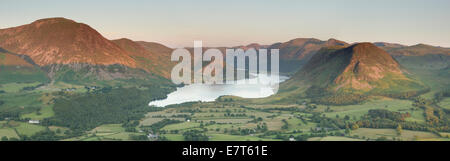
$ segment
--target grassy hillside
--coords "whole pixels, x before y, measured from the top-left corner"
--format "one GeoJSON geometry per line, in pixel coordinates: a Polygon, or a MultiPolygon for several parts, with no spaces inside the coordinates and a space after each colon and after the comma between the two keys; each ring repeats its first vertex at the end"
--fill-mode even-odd
{"type": "Polygon", "coordinates": [[[362,101],[371,95],[380,95],[398,98],[407,98],[421,94],[427,91],[428,87],[421,82],[415,79],[402,68],[392,57],[382,50],[369,43],[364,43],[351,46],[347,48],[339,47],[321,49],[318,53],[314,55],[308,63],[298,72],[288,80],[282,83],[278,94],[272,98],[286,100],[290,100],[290,102],[296,102],[295,98],[310,98],[314,101],[322,103],[341,104],[349,104],[362,101]]]}
{"type": "Polygon", "coordinates": [[[49,80],[46,74],[46,73],[41,70],[36,66],[30,63],[18,56],[14,54],[7,52],[0,52],[0,83],[9,83],[38,82],[48,82],[49,80]]]}

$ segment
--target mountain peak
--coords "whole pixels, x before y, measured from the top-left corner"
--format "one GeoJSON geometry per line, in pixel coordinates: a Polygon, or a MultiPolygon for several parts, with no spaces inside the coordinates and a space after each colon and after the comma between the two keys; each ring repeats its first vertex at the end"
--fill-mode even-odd
{"type": "Polygon", "coordinates": [[[120,39],[116,39],[116,41],[132,41],[135,42],[133,40],[126,38],[118,38],[120,39]]]}
{"type": "Polygon", "coordinates": [[[74,23],[78,23],[73,20],[62,17],[55,17],[53,18],[46,18],[37,20],[33,22],[32,23],[32,24],[41,23],[58,23],[63,22],[74,23]]]}
{"type": "Polygon", "coordinates": [[[0,38],[1,36],[0,46],[9,51],[20,54],[24,54],[30,56],[38,65],[42,66],[54,64],[77,64],[82,63],[100,65],[122,64],[131,67],[135,67],[135,61],[125,53],[128,53],[104,37],[94,29],[87,25],[86,24],[78,23],[72,20],[64,18],[48,18],[37,20],[30,24],[0,30],[0,38]]]}
{"type": "Polygon", "coordinates": [[[365,42],[361,43],[354,44],[347,48],[347,50],[351,50],[353,51],[349,53],[355,54],[366,55],[382,56],[389,57],[389,53],[388,55],[385,51],[371,43],[365,42]]]}
{"type": "Polygon", "coordinates": [[[350,46],[350,48],[359,49],[373,49],[377,48],[374,44],[367,42],[360,42],[362,43],[357,43],[350,46]]]}
{"type": "Polygon", "coordinates": [[[321,42],[320,40],[313,38],[295,38],[297,39],[293,39],[287,42],[288,44],[296,46],[294,45],[304,45],[306,43],[310,43],[317,42],[317,43],[321,42]]]}
{"type": "Polygon", "coordinates": [[[424,48],[430,48],[434,47],[434,46],[426,44],[420,43],[419,44],[413,45],[410,47],[424,48]]]}
{"type": "Polygon", "coordinates": [[[337,46],[335,45],[340,46],[347,46],[348,44],[346,42],[342,41],[332,38],[331,38],[326,41],[326,42],[328,46],[337,46]]]}
{"type": "Polygon", "coordinates": [[[363,92],[383,92],[388,91],[393,87],[403,90],[408,90],[410,84],[415,84],[419,87],[422,87],[417,82],[406,77],[403,73],[398,62],[383,50],[370,43],[358,43],[348,47],[324,48],[314,55],[310,60],[293,78],[294,79],[286,84],[297,84],[298,81],[305,81],[314,86],[318,86],[329,91],[342,91],[355,90],[363,92]]]}

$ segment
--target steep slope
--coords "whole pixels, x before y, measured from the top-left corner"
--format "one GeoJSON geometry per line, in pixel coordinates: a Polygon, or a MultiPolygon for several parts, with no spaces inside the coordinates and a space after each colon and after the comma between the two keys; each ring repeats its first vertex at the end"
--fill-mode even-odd
{"type": "Polygon", "coordinates": [[[346,48],[339,47],[329,48],[325,48],[321,50],[315,55],[311,59],[306,65],[289,80],[281,85],[281,91],[299,93],[305,93],[310,96],[319,96],[341,94],[385,95],[395,97],[410,97],[427,88],[420,82],[409,78],[394,58],[381,49],[370,43],[359,43],[346,48]]]}
{"type": "Polygon", "coordinates": [[[0,83],[9,83],[16,82],[14,83],[33,82],[48,82],[49,78],[48,80],[46,73],[39,69],[40,68],[32,63],[34,62],[28,62],[24,59],[20,56],[16,54],[12,53],[0,48],[0,83]]]}
{"type": "Polygon", "coordinates": [[[154,53],[169,55],[169,57],[172,52],[174,50],[170,48],[161,44],[153,42],[139,41],[134,41],[137,43],[141,45],[148,50],[154,53]]]}
{"type": "Polygon", "coordinates": [[[39,66],[44,66],[54,64],[80,64],[82,63],[94,65],[106,65],[119,64],[131,67],[136,67],[136,62],[126,54],[123,54],[127,52],[105,38],[96,31],[86,24],[78,23],[74,21],[62,18],[49,18],[38,20],[30,24],[0,30],[0,45],[5,49],[15,53],[29,55],[39,66]]]}
{"type": "Polygon", "coordinates": [[[162,77],[165,73],[158,73],[159,69],[148,70],[150,68],[145,68],[144,63],[147,65],[157,62],[158,57],[153,54],[148,54],[148,50],[135,43],[127,44],[120,44],[123,48],[111,41],[106,39],[99,33],[88,25],[63,18],[50,18],[38,20],[30,24],[0,30],[0,46],[11,52],[29,56],[31,60],[41,67],[53,81],[60,81],[78,84],[92,84],[110,82],[115,82],[125,80],[158,83],[170,83],[170,81],[162,77]],[[155,56],[149,57],[153,61],[141,61],[138,56],[155,56]]]}
{"type": "Polygon", "coordinates": [[[111,41],[123,49],[126,50],[130,57],[132,57],[137,63],[137,67],[145,70],[150,73],[154,73],[162,76],[169,79],[170,78],[171,70],[175,63],[170,60],[172,49],[160,44],[156,43],[140,41],[141,42],[137,42],[124,38],[120,39],[114,40],[111,41]]]}

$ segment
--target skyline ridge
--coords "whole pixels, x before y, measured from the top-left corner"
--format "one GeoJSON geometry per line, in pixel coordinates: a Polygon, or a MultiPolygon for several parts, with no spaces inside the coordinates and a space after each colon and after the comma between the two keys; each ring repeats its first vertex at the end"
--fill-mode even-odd
{"type": "MultiPolygon", "coordinates": [[[[331,37],[327,39],[321,39],[314,37],[299,37],[291,39],[284,41],[278,42],[274,42],[269,44],[265,44],[258,42],[251,42],[247,44],[243,44],[231,46],[203,46],[206,47],[226,47],[231,48],[242,47],[246,47],[254,45],[266,46],[270,46],[278,43],[282,43],[291,41],[299,39],[307,39],[323,41],[340,41],[351,44],[363,43],[367,43],[366,42],[375,44],[379,43],[396,45],[400,45],[406,47],[417,46],[422,45],[443,48],[448,49],[449,47],[442,46],[431,44],[424,43],[420,42],[416,44],[408,45],[396,42],[378,41],[371,42],[367,41],[355,42],[351,42],[331,37]]],[[[48,18],[43,18],[35,20],[29,23],[5,28],[0,28],[0,30],[3,30],[18,27],[27,25],[44,21],[57,20],[61,20],[89,26],[95,30],[107,39],[111,41],[116,40],[125,39],[130,40],[136,42],[142,41],[143,42],[149,42],[158,43],[173,49],[176,48],[189,48],[193,46],[173,47],[171,47],[171,46],[158,41],[140,40],[136,40],[131,38],[125,37],[116,38],[112,39],[107,37],[103,35],[101,31],[98,30],[86,23],[73,20],[73,19],[65,17],[46,17],[48,18]]],[[[207,41],[206,44],[208,43],[207,41]]]]}
{"type": "Polygon", "coordinates": [[[5,0],[0,3],[0,17],[2,21],[0,28],[10,27],[28,23],[34,20],[46,17],[67,17],[79,22],[84,22],[101,31],[103,35],[109,39],[114,39],[125,37],[134,40],[156,41],[172,47],[181,47],[192,46],[193,40],[203,40],[205,46],[235,46],[257,42],[261,44],[271,44],[277,42],[281,42],[299,37],[312,37],[325,40],[331,37],[351,43],[356,42],[394,42],[407,45],[413,45],[421,43],[446,47],[450,47],[450,23],[446,20],[450,19],[448,9],[450,2],[439,0],[426,1],[420,0],[399,0],[394,2],[385,0],[375,1],[359,1],[349,0],[337,1],[327,0],[319,2],[311,1],[267,1],[263,3],[254,0],[242,1],[207,1],[201,0],[192,2],[176,1],[129,1],[125,2],[100,0],[96,1],[63,1],[43,0],[39,1],[5,0]]]}

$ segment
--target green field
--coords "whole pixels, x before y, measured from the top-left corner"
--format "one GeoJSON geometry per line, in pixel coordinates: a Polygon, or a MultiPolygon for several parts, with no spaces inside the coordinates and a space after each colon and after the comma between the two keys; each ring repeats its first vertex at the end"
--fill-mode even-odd
{"type": "Polygon", "coordinates": [[[1,128],[0,131],[0,138],[5,137],[10,138],[8,139],[13,138],[19,138],[19,137],[13,128],[1,128]]]}
{"type": "Polygon", "coordinates": [[[18,134],[23,135],[30,136],[38,132],[45,130],[45,127],[38,125],[31,124],[27,123],[20,122],[18,126],[17,127],[13,127],[17,130],[18,134]]]}
{"type": "Polygon", "coordinates": [[[24,87],[28,87],[35,86],[41,83],[37,82],[34,82],[32,83],[9,83],[3,84],[0,86],[0,90],[2,90],[6,92],[7,93],[14,93],[21,92],[24,87]]]}
{"type": "Polygon", "coordinates": [[[450,109],[450,98],[444,98],[439,104],[439,106],[446,109],[450,109]]]}
{"type": "Polygon", "coordinates": [[[319,104],[308,98],[299,98],[285,94],[278,95],[264,99],[246,99],[233,96],[224,96],[213,102],[201,102],[187,103],[154,109],[147,106],[149,99],[163,98],[173,88],[148,85],[135,86],[121,81],[114,81],[108,82],[96,90],[88,89],[88,86],[58,81],[43,85],[38,88],[29,88],[40,85],[40,82],[26,83],[8,83],[0,85],[0,115],[3,120],[0,123],[0,137],[23,139],[40,138],[33,135],[43,136],[50,135],[66,140],[92,141],[129,140],[162,140],[179,141],[197,138],[201,138],[213,141],[286,141],[292,139],[314,141],[360,141],[387,140],[420,141],[436,140],[449,141],[450,131],[438,130],[438,126],[429,128],[429,120],[435,118],[444,123],[450,109],[450,98],[446,97],[439,101],[433,102],[436,93],[448,87],[447,78],[438,78],[438,73],[428,70],[414,70],[411,76],[419,78],[430,87],[431,91],[420,95],[421,99],[410,98],[406,99],[396,99],[383,96],[370,96],[367,100],[349,105],[327,105],[319,104]],[[367,121],[368,119],[377,120],[379,124],[371,126],[357,121],[367,121]],[[414,125],[408,129],[402,129],[400,134],[395,128],[400,125],[414,125]],[[50,124],[28,124],[29,119],[42,121],[50,124]],[[381,111],[386,113],[375,116],[369,116],[369,111],[381,111]],[[417,104],[416,100],[424,100],[429,103],[422,106],[417,104]],[[402,117],[401,121],[393,119],[386,116],[393,116],[402,117]],[[56,134],[45,134],[47,128],[56,134]],[[110,87],[119,84],[127,87],[110,87]],[[154,138],[147,134],[156,134],[154,138]],[[427,114],[425,110],[432,111],[427,114]]]}
{"type": "Polygon", "coordinates": [[[271,139],[261,138],[253,136],[239,136],[235,135],[219,134],[207,134],[207,136],[209,136],[211,141],[227,141],[231,140],[236,141],[276,141],[280,139],[271,139]]]}
{"type": "Polygon", "coordinates": [[[365,140],[359,139],[357,139],[345,137],[329,136],[325,137],[314,137],[307,140],[310,141],[363,141],[365,140]]]}
{"type": "Polygon", "coordinates": [[[352,134],[357,136],[362,137],[364,136],[365,138],[376,139],[380,137],[385,137],[389,139],[395,138],[406,141],[417,141],[431,139],[439,139],[440,137],[432,133],[428,132],[415,131],[405,130],[402,131],[401,135],[398,135],[395,130],[396,129],[375,129],[365,128],[362,128],[352,131],[352,134]]]}

